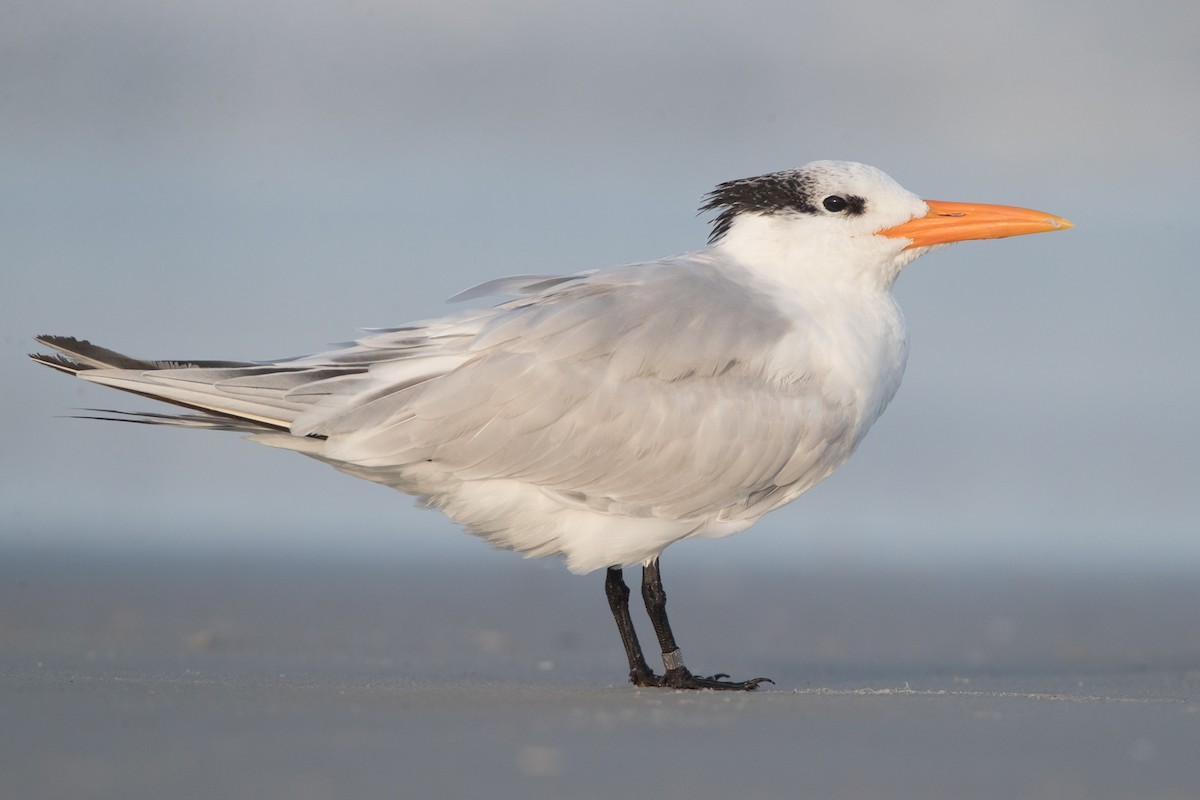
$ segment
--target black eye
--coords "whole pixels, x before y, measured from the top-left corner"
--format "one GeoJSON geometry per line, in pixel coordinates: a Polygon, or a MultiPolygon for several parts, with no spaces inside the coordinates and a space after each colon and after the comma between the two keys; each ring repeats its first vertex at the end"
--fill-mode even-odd
{"type": "Polygon", "coordinates": [[[843,211],[849,206],[848,201],[841,196],[833,195],[826,197],[823,201],[823,205],[826,210],[835,213],[843,211]]]}

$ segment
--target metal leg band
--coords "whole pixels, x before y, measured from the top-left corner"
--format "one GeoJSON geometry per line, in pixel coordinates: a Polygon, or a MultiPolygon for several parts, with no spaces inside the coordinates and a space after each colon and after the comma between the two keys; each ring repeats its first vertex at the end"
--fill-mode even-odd
{"type": "Polygon", "coordinates": [[[684,665],[680,648],[668,653],[663,653],[662,659],[665,669],[669,671],[683,667],[684,665]]]}

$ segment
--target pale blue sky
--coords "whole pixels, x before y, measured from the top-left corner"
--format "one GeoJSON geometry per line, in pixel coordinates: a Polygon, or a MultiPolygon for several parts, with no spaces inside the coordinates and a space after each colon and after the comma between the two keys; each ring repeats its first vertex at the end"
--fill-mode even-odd
{"type": "Polygon", "coordinates": [[[1192,3],[1125,4],[1055,3],[611,3],[581,7],[550,3],[310,3],[0,2],[0,319],[4,414],[0,426],[0,544],[332,549],[503,558],[399,494],[345,477],[315,462],[220,435],[60,419],[80,407],[153,408],[153,404],[78,383],[23,361],[34,333],[71,334],[147,357],[267,358],[308,352],[366,327],[443,314],[443,299],[485,278],[514,273],[555,273],[659,257],[701,246],[707,233],[698,198],[717,182],[831,157],[872,162],[924,197],[1031,205],[1075,220],[1070,233],[959,245],[914,263],[897,288],[913,334],[908,374],[896,400],[848,467],[809,495],[731,540],[683,545],[710,558],[850,558],[859,560],[1200,563],[1197,298],[1200,294],[1196,182],[1200,174],[1200,10],[1192,3]]]}

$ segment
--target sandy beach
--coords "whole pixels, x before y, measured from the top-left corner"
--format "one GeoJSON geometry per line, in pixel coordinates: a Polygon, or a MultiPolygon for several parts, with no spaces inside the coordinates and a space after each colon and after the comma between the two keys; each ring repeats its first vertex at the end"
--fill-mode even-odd
{"type": "Polygon", "coordinates": [[[99,798],[553,797],[770,798],[1193,798],[1200,792],[1200,622],[1194,577],[1186,574],[1055,574],[1048,570],[929,572],[814,565],[796,569],[717,566],[692,556],[665,562],[677,635],[695,669],[774,678],[776,685],[751,694],[638,690],[624,683],[623,654],[602,596],[601,579],[497,553],[467,565],[255,556],[101,555],[16,552],[0,562],[0,769],[3,796],[99,798]]]}

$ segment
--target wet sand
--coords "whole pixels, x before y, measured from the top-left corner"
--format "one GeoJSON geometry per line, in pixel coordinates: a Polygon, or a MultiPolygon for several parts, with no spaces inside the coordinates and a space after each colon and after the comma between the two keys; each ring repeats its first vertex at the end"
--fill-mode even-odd
{"type": "MultiPolygon", "coordinates": [[[[638,690],[624,683],[624,655],[603,598],[602,575],[572,576],[560,567],[492,552],[469,564],[377,558],[342,559],[9,552],[0,559],[0,797],[190,798],[477,797],[500,798],[1197,798],[1200,787],[1200,574],[1102,573],[1061,575],[1049,570],[860,570],[836,564],[760,568],[668,554],[663,570],[676,634],[694,671],[773,677],[777,685],[752,694],[638,690]]],[[[642,617],[643,644],[653,641],[642,617]]]]}

